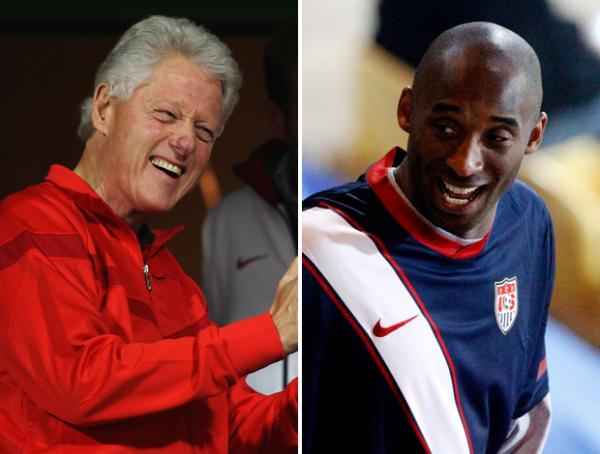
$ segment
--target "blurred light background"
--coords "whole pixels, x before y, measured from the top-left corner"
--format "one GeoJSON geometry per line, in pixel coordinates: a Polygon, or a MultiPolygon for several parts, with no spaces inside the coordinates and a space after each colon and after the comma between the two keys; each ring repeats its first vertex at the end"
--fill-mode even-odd
{"type": "Polygon", "coordinates": [[[303,84],[303,166],[302,187],[304,197],[333,185],[356,179],[369,164],[395,145],[406,146],[406,136],[396,124],[396,104],[403,86],[410,85],[415,65],[431,40],[444,30],[460,23],[481,20],[496,22],[517,32],[533,46],[541,60],[545,90],[543,107],[550,119],[542,149],[525,159],[520,176],[543,196],[553,216],[557,247],[557,276],[547,335],[547,349],[553,407],[553,423],[545,453],[600,453],[600,394],[597,390],[600,376],[600,212],[600,1],[582,0],[510,0],[502,2],[487,0],[465,0],[449,2],[441,0],[332,0],[326,1],[304,0],[302,4],[303,84]]]}

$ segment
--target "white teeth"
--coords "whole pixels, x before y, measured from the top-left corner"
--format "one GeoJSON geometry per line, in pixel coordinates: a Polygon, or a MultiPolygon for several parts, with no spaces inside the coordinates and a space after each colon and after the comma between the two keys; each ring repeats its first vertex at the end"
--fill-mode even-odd
{"type": "Polygon", "coordinates": [[[455,194],[467,195],[472,193],[478,188],[476,187],[458,187],[450,184],[443,180],[442,180],[447,189],[451,192],[455,194]]]}
{"type": "Polygon", "coordinates": [[[467,204],[470,200],[468,199],[456,199],[449,196],[448,194],[444,193],[443,196],[446,202],[450,204],[459,206],[467,204]]]}
{"type": "Polygon", "coordinates": [[[151,162],[154,166],[162,168],[176,174],[178,176],[182,174],[183,169],[168,162],[162,159],[158,158],[153,158],[152,157],[151,162]]]}

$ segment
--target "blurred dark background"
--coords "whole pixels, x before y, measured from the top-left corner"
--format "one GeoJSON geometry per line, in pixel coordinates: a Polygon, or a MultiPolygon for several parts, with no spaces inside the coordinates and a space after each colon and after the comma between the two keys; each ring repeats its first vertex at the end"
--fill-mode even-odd
{"type": "MultiPolygon", "coordinates": [[[[233,0],[217,0],[196,2],[172,1],[166,2],[112,0],[80,2],[42,2],[24,1],[4,4],[0,13],[0,86],[1,93],[0,136],[7,140],[2,147],[4,159],[3,177],[0,183],[0,198],[41,181],[53,162],[74,168],[84,147],[76,135],[79,118],[79,104],[93,92],[93,81],[97,68],[125,30],[137,21],[154,14],[188,18],[207,27],[229,46],[242,71],[244,80],[239,103],[213,150],[212,162],[222,192],[227,193],[242,183],[231,171],[232,166],[244,160],[256,146],[269,137],[270,132],[262,108],[266,97],[263,79],[262,53],[269,36],[284,24],[297,21],[298,5],[296,1],[276,0],[249,1],[233,0]]],[[[150,220],[150,227],[161,228],[185,224],[186,230],[171,241],[169,247],[186,271],[198,282],[201,274],[201,225],[206,210],[200,191],[197,187],[170,213],[150,220]]]]}

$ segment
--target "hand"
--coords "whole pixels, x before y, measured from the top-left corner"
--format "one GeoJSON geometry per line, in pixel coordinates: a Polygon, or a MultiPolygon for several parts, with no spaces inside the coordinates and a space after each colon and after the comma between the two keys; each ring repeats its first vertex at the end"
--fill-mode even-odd
{"type": "Polygon", "coordinates": [[[273,303],[269,311],[277,329],[286,354],[297,351],[298,345],[298,269],[297,258],[295,258],[287,271],[280,281],[277,288],[273,303]]]}

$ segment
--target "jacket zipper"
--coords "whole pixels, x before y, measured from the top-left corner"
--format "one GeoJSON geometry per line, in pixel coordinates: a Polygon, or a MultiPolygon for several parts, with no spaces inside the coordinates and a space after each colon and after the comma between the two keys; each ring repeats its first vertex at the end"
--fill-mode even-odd
{"type": "Polygon", "coordinates": [[[149,265],[147,264],[145,264],[143,268],[144,275],[147,288],[149,292],[152,291],[152,285],[150,275],[149,265]]]}

